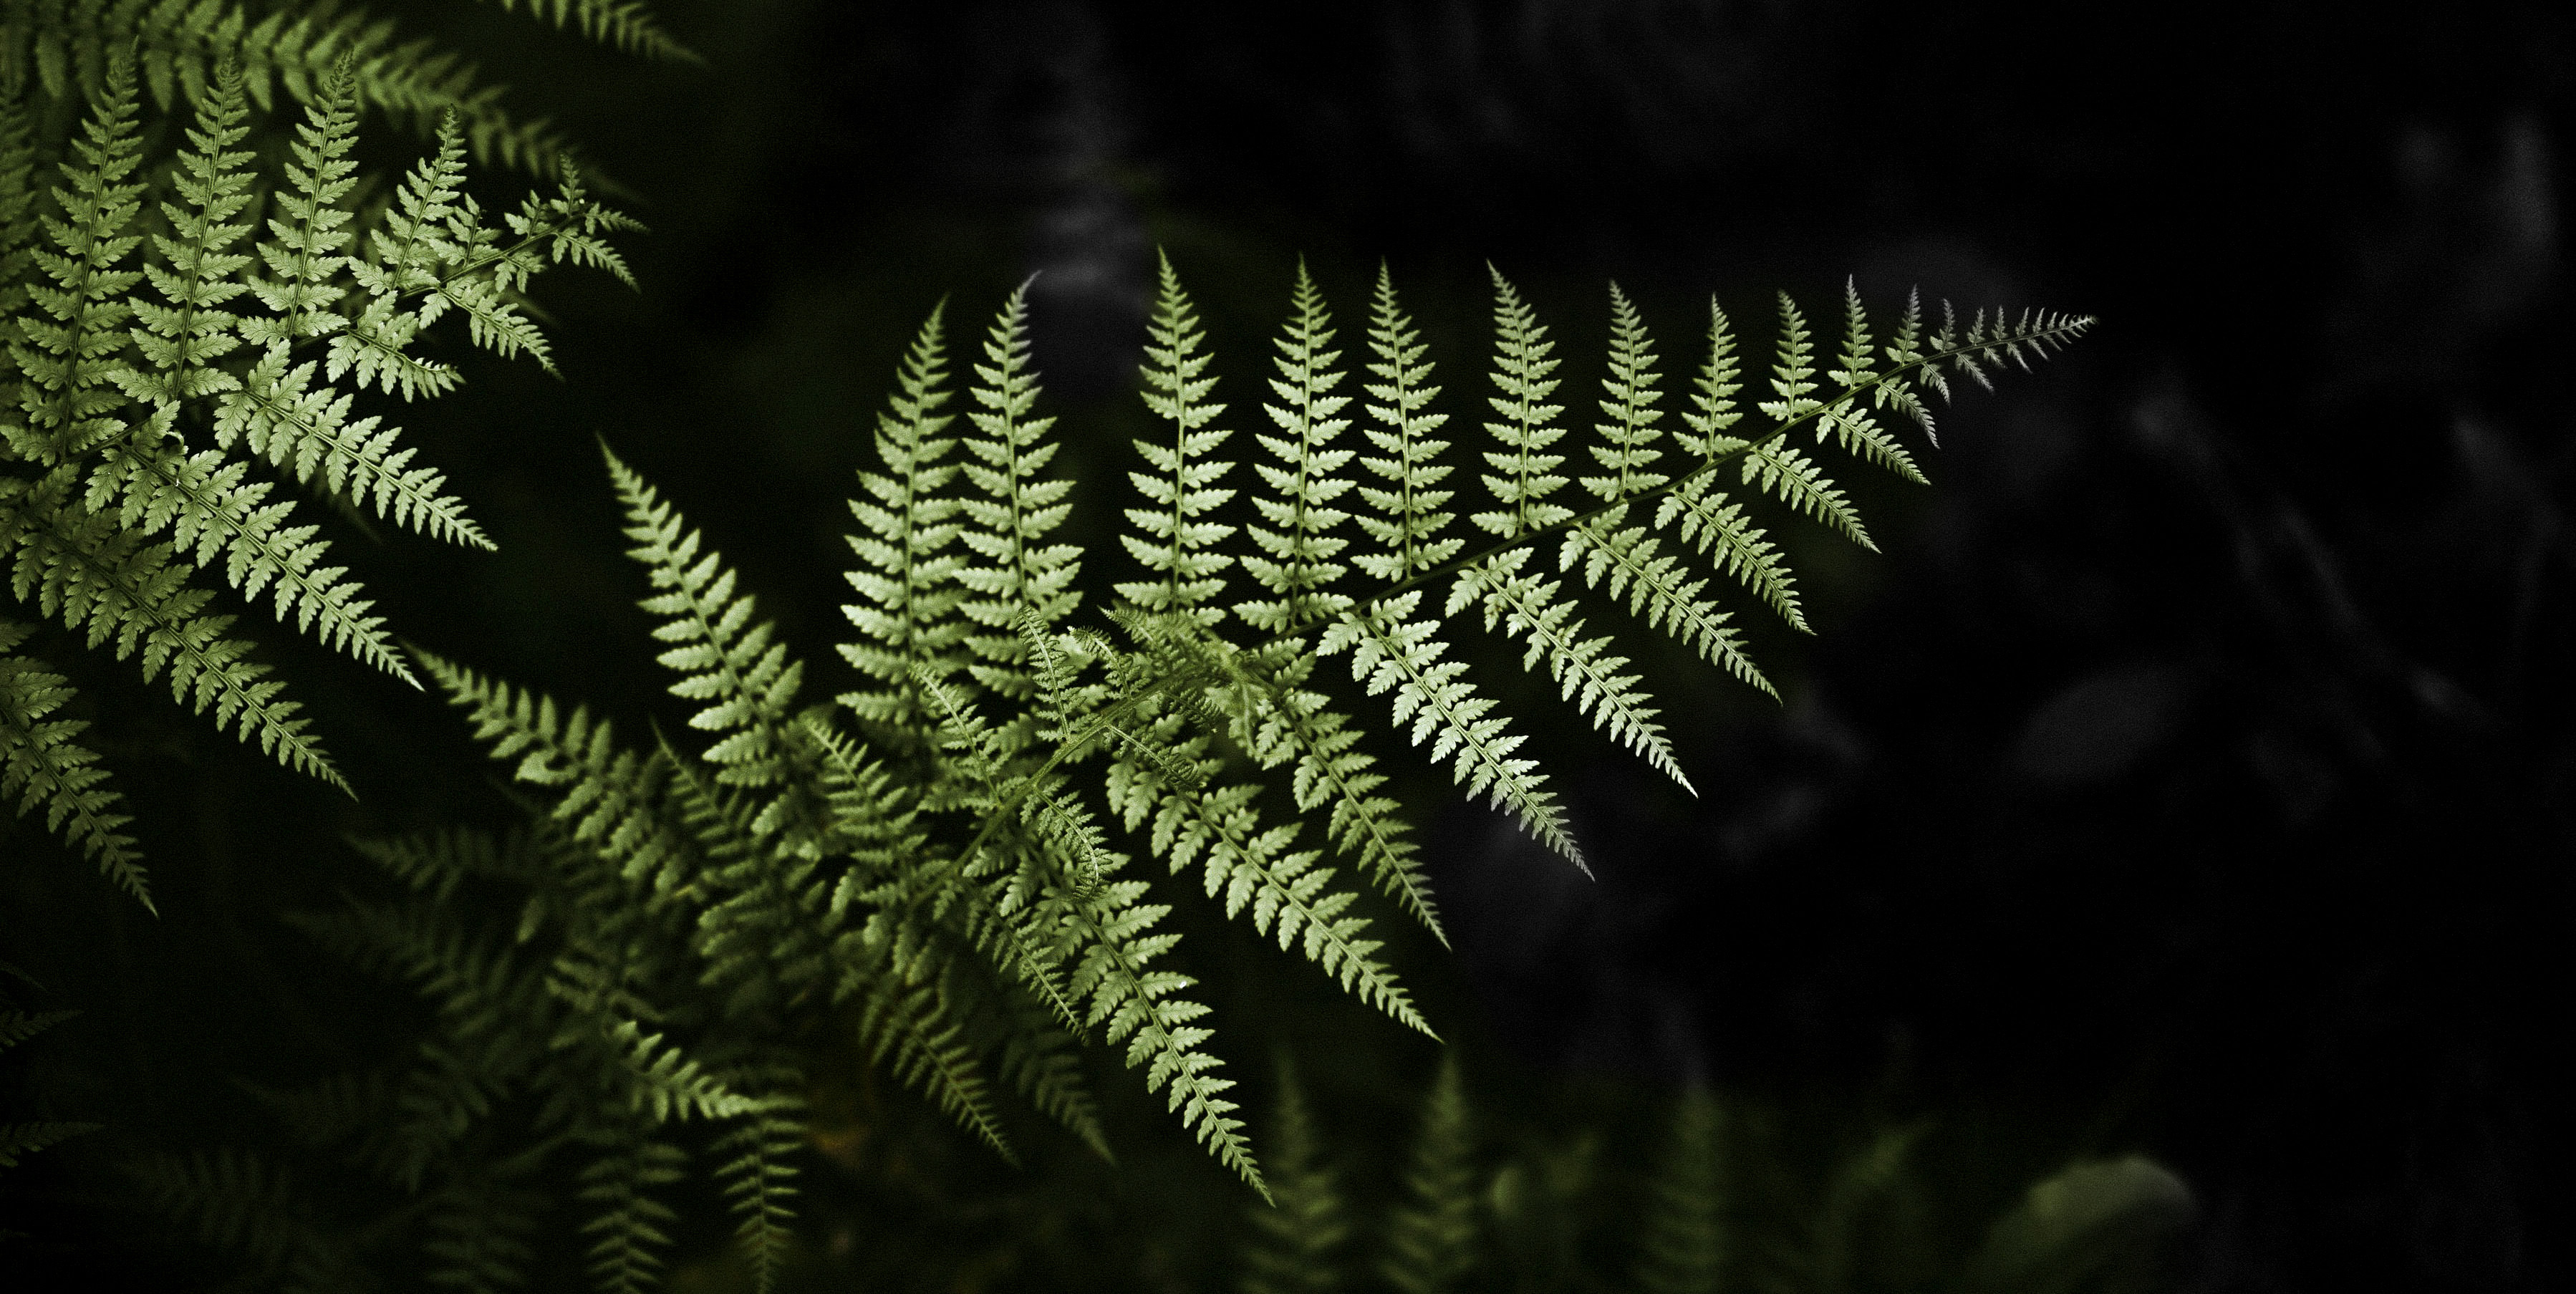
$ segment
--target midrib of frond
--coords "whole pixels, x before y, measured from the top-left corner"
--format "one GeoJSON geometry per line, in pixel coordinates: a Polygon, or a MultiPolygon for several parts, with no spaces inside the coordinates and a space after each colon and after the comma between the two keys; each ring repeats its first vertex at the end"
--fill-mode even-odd
{"type": "MultiPolygon", "coordinates": [[[[1360,597],[1344,615],[1363,615],[1399,596],[1488,561],[1515,548],[1524,547],[1602,518],[1614,510],[1670,494],[1761,447],[1775,447],[1791,432],[1821,416],[1831,401],[1824,401],[1761,437],[1706,455],[1698,465],[1668,481],[1627,498],[1602,503],[1534,531],[1504,539],[1360,597]]],[[[1901,363],[1860,386],[1844,389],[1843,398],[1867,394],[1916,372],[1965,355],[1975,359],[2003,353],[2012,345],[2058,344],[2080,335],[2095,321],[2089,316],[2068,316],[2031,332],[1968,343],[1901,363]]],[[[1243,649],[1257,652],[1317,628],[1316,623],[1290,624],[1243,649]]]]}

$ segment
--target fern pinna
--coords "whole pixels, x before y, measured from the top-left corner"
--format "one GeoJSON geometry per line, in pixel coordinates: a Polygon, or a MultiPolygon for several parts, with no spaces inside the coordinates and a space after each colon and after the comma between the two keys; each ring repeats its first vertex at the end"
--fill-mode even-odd
{"type": "MultiPolygon", "coordinates": [[[[378,1167],[414,1178],[516,1091],[536,1101],[526,1150],[491,1149],[450,1171],[499,1191],[561,1161],[602,1289],[637,1288],[664,1242],[662,1190],[691,1141],[710,1146],[765,1280],[787,1243],[803,1039],[852,1043],[1005,1157],[1015,1155],[1003,1086],[1106,1155],[1077,1040],[1100,1034],[1215,1158],[1270,1197],[1151,873],[1196,873],[1201,894],[1401,1023],[1431,1033],[1370,931],[1392,909],[1439,930],[1436,908],[1358,703],[1383,696],[1396,728],[1543,841],[1581,862],[1561,805],[1452,642],[1462,620],[1520,642],[1580,714],[1664,773],[1682,777],[1611,608],[1767,690],[1734,629],[1731,587],[1803,627],[1788,567],[1762,516],[1779,504],[1866,540],[1812,445],[1917,475],[1882,414],[1930,428],[1925,392],[2057,349],[2090,320],[2039,314],[1931,326],[1911,303],[1884,344],[1847,290],[1841,349],[1823,383],[1806,319],[1786,298],[1764,427],[1744,428],[1731,321],[1714,305],[1678,412],[1641,310],[1611,289],[1612,345],[1587,435],[1577,432],[1554,344],[1532,305],[1498,274],[1488,436],[1472,460],[1453,455],[1428,350],[1383,270],[1358,345],[1345,347],[1320,285],[1301,268],[1255,409],[1230,401],[1195,304],[1165,261],[1140,383],[1153,430],[1134,442],[1124,578],[1095,619],[1081,616],[1085,553],[1060,538],[1071,486],[1031,359],[1026,290],[1005,301],[960,380],[937,309],[905,354],[852,515],[847,691],[810,700],[804,668],[712,545],[640,472],[605,454],[685,727],[626,727],[422,652],[426,671],[535,800],[534,829],[507,842],[460,834],[370,845],[416,897],[313,920],[317,933],[441,1002],[442,1031],[407,1075],[375,1086],[378,1167]],[[446,897],[468,882],[521,889],[516,932],[460,929],[446,897]],[[1490,506],[1460,500],[1472,474],[1490,506]]],[[[1428,1290],[1457,1277],[1465,1246],[1446,1159],[1423,1166],[1426,1211],[1397,1241],[1388,1279],[1428,1290]]],[[[1292,1133],[1278,1196],[1305,1217],[1282,1242],[1325,1249],[1336,1234],[1292,1133]]],[[[1677,1238],[1665,1265],[1706,1261],[1677,1238]]],[[[1432,1118],[1458,1122],[1453,1081],[1432,1118]]]]}
{"type": "MultiPolygon", "coordinates": [[[[214,584],[321,642],[417,686],[383,619],[298,506],[305,494],[467,547],[492,543],[386,416],[357,408],[370,393],[412,401],[445,394],[464,380],[456,366],[418,353],[426,331],[453,317],[471,344],[552,367],[546,340],[524,307],[531,277],[563,261],[628,275],[605,237],[634,224],[590,198],[555,145],[510,123],[449,56],[387,43],[390,29],[352,10],[256,13],[216,0],[161,4],[14,0],[0,25],[0,558],[23,611],[141,666],[143,676],[292,767],[343,784],[283,683],[256,660],[214,584]],[[427,119],[435,147],[371,213],[356,208],[358,119],[368,107],[427,119]],[[468,150],[560,169],[561,185],[494,219],[467,189],[468,150]],[[305,104],[274,173],[259,168],[256,132],[281,91],[305,104]],[[167,159],[146,152],[157,112],[175,115],[167,159]],[[41,124],[67,116],[74,125],[55,165],[41,124]],[[69,96],[86,96],[86,115],[48,112],[69,96]]],[[[0,790],[144,900],[143,870],[104,770],[79,741],[81,722],[54,717],[70,699],[62,677],[18,652],[35,627],[0,621],[0,666],[22,685],[0,690],[0,790]]],[[[599,6],[581,6],[585,27],[616,37],[599,6]]]]}

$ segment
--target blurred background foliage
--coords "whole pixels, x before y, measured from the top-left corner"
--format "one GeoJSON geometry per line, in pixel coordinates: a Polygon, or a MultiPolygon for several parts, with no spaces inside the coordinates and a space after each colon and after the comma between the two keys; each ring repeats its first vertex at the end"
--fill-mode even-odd
{"type": "MultiPolygon", "coordinates": [[[[1483,338],[1485,258],[1514,275],[1577,354],[1595,354],[1611,276],[1677,341],[1708,293],[1758,319],[1774,286],[1820,301],[1837,285],[2094,312],[2106,326],[2040,377],[1949,416],[1931,490],[1867,498],[1886,556],[1803,551],[1815,640],[1757,639],[1786,705],[1661,661],[1694,800],[1520,692],[1601,877],[1589,883],[1468,806],[1426,824],[1455,956],[1409,935],[1397,961],[1465,1056],[1496,1172],[1540,1182],[1591,1127],[1597,1160],[1633,1182],[1675,1091],[1710,1083],[1737,1117],[1747,1238],[1800,1236],[1844,1165],[1887,1128],[1922,1128],[1905,1169],[1936,1221],[1867,1228],[1895,1263],[1852,1289],[1961,1281],[2035,1181],[2144,1152],[2188,1184],[2198,1220],[2178,1278],[2190,1288],[2549,1289],[2568,1279],[2565,999],[2576,767],[2570,720],[2571,446],[2562,379],[2572,342],[2560,236],[2576,16],[2540,3],[2330,11],[2301,3],[1879,6],[1852,0],[1426,0],[1274,6],[985,0],[902,6],[799,0],[662,0],[657,10],[703,65],[644,64],[476,5],[378,5],[475,53],[522,111],[551,114],[653,233],[630,244],[642,293],[589,279],[546,285],[563,379],[466,358],[470,383],[414,429],[501,546],[496,556],[390,541],[356,560],[392,623],[424,645],[547,692],[669,720],[593,440],[602,435],[720,543],[788,638],[819,659],[838,629],[846,495],[901,344],[943,293],[974,319],[1033,271],[1040,361],[1082,468],[1075,539],[1105,540],[1139,407],[1129,388],[1157,244],[1171,250],[1218,339],[1224,397],[1246,409],[1300,253],[1349,319],[1379,256],[1390,261],[1463,403],[1483,338]]],[[[0,927],[28,1009],[83,1012],[0,1060],[9,1110],[111,1124],[0,1175],[16,1262],[139,1287],[232,1270],[131,1205],[120,1157],[280,1138],[249,1087],[294,1085],[398,1050],[414,1009],[398,989],[354,980],[279,920],[375,882],[341,838],[512,818],[458,724],[429,696],[265,632],[360,795],[356,803],[267,765],[72,653],[157,874],[155,922],[25,824],[0,823],[0,927]]],[[[1123,1166],[1002,1167],[903,1095],[853,1078],[804,1212],[834,1286],[1036,1287],[1114,1251],[1135,1287],[1212,1289],[1244,1232],[1243,1203],[1140,1099],[1110,1109],[1123,1166]]],[[[1433,1053],[1185,905],[1176,913],[1244,1073],[1286,1049],[1362,1205],[1392,1189],[1433,1053]]],[[[712,1257],[674,1287],[727,1287],[712,1257]]]]}

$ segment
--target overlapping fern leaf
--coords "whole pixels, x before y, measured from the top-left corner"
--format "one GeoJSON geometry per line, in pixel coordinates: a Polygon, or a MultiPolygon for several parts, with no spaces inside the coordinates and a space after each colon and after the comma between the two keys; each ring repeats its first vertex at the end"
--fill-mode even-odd
{"type": "MultiPolygon", "coordinates": [[[[464,379],[455,366],[415,354],[428,329],[453,313],[474,345],[547,363],[546,343],[524,306],[531,277],[565,260],[626,274],[605,236],[633,225],[584,194],[575,178],[492,223],[466,189],[466,155],[477,126],[464,105],[431,112],[436,146],[372,217],[355,210],[359,113],[400,70],[432,57],[367,27],[313,36],[322,14],[252,20],[218,0],[150,4],[28,0],[7,5],[0,54],[0,550],[17,601],[123,659],[138,654],[147,682],[167,671],[176,696],[292,767],[340,783],[280,682],[234,634],[213,583],[317,641],[418,686],[383,617],[298,507],[307,491],[452,543],[492,547],[435,468],[417,465],[398,429],[357,406],[370,390],[411,401],[447,393],[464,379]],[[274,81],[305,105],[273,173],[256,162],[274,81]],[[41,122],[70,121],[58,164],[39,167],[41,122]],[[86,94],[87,112],[48,115],[44,99],[86,94]],[[310,35],[315,62],[281,70],[310,35]],[[156,110],[184,110],[169,132],[154,129],[156,110]],[[166,168],[146,147],[157,136],[173,146],[166,168]]],[[[96,771],[60,728],[22,710],[0,728],[0,760],[14,792],[140,897],[132,842],[108,824],[96,771]]]]}
{"type": "MultiPolygon", "coordinates": [[[[1302,1288],[1338,1235],[1330,1182],[1289,1130],[1265,1177],[1163,897],[1133,864],[1146,857],[1398,1021],[1430,1033],[1375,933],[1381,902],[1438,929],[1418,856],[1377,751],[1321,663],[1349,655],[1351,692],[1388,696],[1396,726],[1553,848],[1581,861],[1564,808],[1451,637],[1462,618],[1521,642],[1580,715],[1678,780],[1679,759],[1620,636],[1636,624],[1759,686],[1733,615],[1753,601],[1804,627],[1771,516],[1786,511],[1866,539],[1814,445],[1919,477],[1883,413],[1929,428],[1925,393],[2075,337],[2088,321],[2050,316],[1931,329],[1912,306],[1883,345],[1848,290],[1838,354],[1821,359],[1805,317],[1786,302],[1762,431],[1744,429],[1734,337],[1718,309],[1676,410],[1642,309],[1613,287],[1609,352],[1587,437],[1567,415],[1562,360],[1535,307],[1495,273],[1496,351],[1470,548],[1427,346],[1380,270],[1356,383],[1320,283],[1299,267],[1252,436],[1235,437],[1207,328],[1167,259],[1150,321],[1122,572],[1098,621],[1080,619],[1084,551],[1063,539],[1072,497],[1032,360],[1026,291],[1005,300],[957,392],[936,309],[905,353],[852,509],[849,685],[832,705],[799,705],[804,671],[710,542],[636,468],[605,455],[680,723],[624,742],[606,720],[420,650],[413,655],[523,789],[538,820],[522,846],[443,837],[372,847],[413,896],[313,921],[317,936],[440,1001],[443,1034],[384,1096],[394,1134],[370,1154],[395,1173],[417,1179],[520,1092],[537,1103],[529,1154],[584,1153],[557,1191],[584,1204],[600,1288],[640,1289],[663,1261],[666,1189],[690,1152],[712,1167],[760,1273],[793,1250],[795,1160],[815,1062],[784,1040],[830,1038],[904,1084],[1006,1158],[1018,1157],[1005,1088],[1106,1155],[1077,1046],[1096,1031],[1204,1147],[1285,1211],[1261,1216],[1281,1255],[1253,1284],[1302,1288]],[[464,884],[521,890],[516,930],[466,931],[441,911],[464,884]]],[[[1408,1290],[1453,1288],[1476,1258],[1480,1171],[1455,1071],[1436,1084],[1404,1204],[1386,1235],[1379,1275],[1408,1290]]],[[[1684,1125],[1640,1280],[1696,1288],[1715,1264],[1711,1127],[1684,1125]]],[[[404,280],[419,224],[389,226],[377,262],[404,280]]],[[[452,146],[395,199],[436,207],[452,146]]],[[[462,1164],[458,1181],[521,1180],[521,1160],[462,1164]]],[[[270,312],[290,332],[324,310],[297,297],[270,312]]]]}

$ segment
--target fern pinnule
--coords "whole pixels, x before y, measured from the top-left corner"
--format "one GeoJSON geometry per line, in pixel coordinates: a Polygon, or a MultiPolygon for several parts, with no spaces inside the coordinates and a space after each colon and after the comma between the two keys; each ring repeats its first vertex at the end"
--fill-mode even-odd
{"type": "Polygon", "coordinates": [[[1291,1063],[1284,1052],[1279,1059],[1279,1089],[1273,1108],[1273,1132],[1264,1148],[1272,1202],[1247,1209],[1255,1233],[1241,1251],[1238,1294],[1328,1294],[1342,1285],[1333,1266],[1338,1250],[1349,1238],[1351,1227],[1335,1171],[1328,1163],[1291,1063]]]}
{"type": "Polygon", "coordinates": [[[1455,515],[1441,510],[1455,494],[1436,487],[1452,470],[1436,460],[1450,443],[1432,437],[1449,415],[1426,409],[1442,388],[1427,383],[1434,367],[1412,319],[1402,310],[1387,267],[1382,263],[1372,299],[1368,373],[1379,381],[1362,385],[1373,424],[1363,432],[1385,458],[1361,457],[1360,463],[1392,488],[1357,487],[1366,509],[1354,518],[1382,551],[1354,554],[1353,564],[1370,577],[1394,585],[1442,566],[1465,546],[1463,537],[1438,537],[1455,515]]]}
{"type": "Polygon", "coordinates": [[[29,282],[31,305],[10,330],[8,350],[21,376],[18,417],[1,415],[0,432],[17,456],[47,466],[75,457],[123,432],[128,424],[114,412],[123,404],[115,378],[126,367],[118,357],[132,310],[126,296],[143,274],[120,266],[143,239],[128,231],[148,185],[131,178],[142,161],[136,69],[129,53],[112,57],[100,94],[71,146],[79,161],[60,168],[65,185],[55,193],[63,215],[42,221],[51,249],[37,248],[32,257],[50,283],[29,282]]]}
{"type": "Polygon", "coordinates": [[[1223,613],[1210,603],[1219,597],[1232,556],[1214,549],[1235,527],[1201,519],[1235,495],[1234,489],[1215,486],[1236,464],[1208,458],[1233,433],[1210,425],[1227,406],[1206,400],[1217,379],[1203,375],[1212,357],[1193,305],[1165,253],[1161,258],[1158,294],[1149,323],[1142,377],[1144,402],[1157,417],[1173,425],[1169,446],[1140,438],[1132,443],[1154,471],[1127,473],[1148,506],[1125,511],[1136,532],[1121,535],[1122,543],[1153,577],[1113,586],[1127,602],[1153,613],[1185,613],[1205,626],[1217,623],[1223,613]]]}
{"type": "MultiPolygon", "coordinates": [[[[1079,545],[1042,542],[1069,514],[1070,479],[1039,477],[1060,447],[1044,438],[1055,419],[1032,414],[1041,389],[1031,363],[1026,284],[1011,294],[989,331],[970,395],[977,406],[967,414],[977,433],[962,440],[970,456],[961,466],[974,492],[961,499],[967,521],[960,538],[979,560],[964,562],[954,576],[968,594],[958,607],[984,633],[969,632],[964,641],[976,659],[967,668],[977,684],[1007,699],[1026,700],[1034,687],[1019,626],[1027,614],[1048,628],[1060,622],[1078,603],[1079,545]]],[[[1030,736],[1016,725],[1006,729],[1005,742],[1016,749],[1030,736]]]]}
{"type": "Polygon", "coordinates": [[[1281,434],[1255,437],[1278,463],[1256,463],[1256,472],[1271,491],[1252,500],[1265,525],[1248,526],[1247,533],[1258,551],[1242,557],[1243,569],[1274,596],[1236,604],[1235,613],[1254,630],[1267,633],[1319,623],[1348,606],[1350,598],[1328,590],[1348,569],[1337,557],[1350,541],[1330,533],[1350,516],[1333,504],[1353,488],[1353,481],[1336,476],[1357,453],[1334,445],[1351,420],[1337,415],[1353,397],[1333,393],[1348,374],[1334,366],[1342,353],[1330,348],[1335,334],[1327,307],[1301,258],[1293,292],[1291,316],[1278,339],[1271,387],[1282,403],[1262,406],[1281,434]]]}
{"type": "Polygon", "coordinates": [[[927,746],[938,723],[911,677],[924,668],[942,677],[961,666],[957,651],[970,625],[958,613],[965,591],[955,580],[967,557],[953,548],[961,529],[958,500],[944,492],[960,469],[949,457],[958,440],[942,435],[955,417],[939,411],[951,398],[943,337],[944,301],[923,324],[901,363],[889,409],[878,415],[875,443],[887,474],[859,471],[860,492],[847,504],[864,533],[846,538],[861,565],[845,575],[861,601],[841,607],[861,639],[838,646],[842,657],[876,684],[868,690],[843,693],[837,700],[864,721],[917,750],[927,746]]]}
{"type": "Polygon", "coordinates": [[[53,717],[74,695],[64,678],[14,651],[32,632],[27,626],[0,619],[0,800],[14,800],[17,814],[23,818],[42,806],[48,831],[60,833],[65,843],[97,862],[103,874],[153,912],[137,842],[122,830],[132,818],[120,811],[124,797],[108,783],[109,775],[95,753],[73,740],[89,725],[83,720],[53,717]]]}
{"type": "Polygon", "coordinates": [[[679,1147],[620,1128],[600,1135],[602,1144],[596,1157],[581,1170],[579,1198],[596,1211],[579,1227],[582,1234],[594,1237],[589,1253],[590,1271],[601,1294],[643,1294],[656,1280],[663,1259],[655,1251],[672,1243],[666,1228],[677,1220],[672,1208],[649,1193],[679,1180],[686,1155],[679,1147]]]}
{"type": "Polygon", "coordinates": [[[342,296],[334,281],[346,259],[341,250],[354,242],[354,234],[345,227],[353,215],[340,205],[356,184],[356,162],[349,155],[357,139],[356,81],[344,70],[337,70],[325,83],[298,130],[275,202],[281,214],[266,222],[273,238],[256,244],[269,276],[249,279],[251,290],[275,317],[247,317],[239,324],[244,338],[254,345],[278,347],[306,338],[329,336],[346,326],[347,319],[333,308],[342,296]]]}
{"type": "Polygon", "coordinates": [[[1424,1104],[1422,1122],[1410,1152],[1404,1182],[1404,1201],[1391,1213],[1377,1270],[1381,1278],[1403,1294],[1437,1294],[1453,1288],[1474,1264],[1477,1239],[1473,1121],[1454,1054],[1444,1053],[1438,1074],[1424,1104]]]}
{"type": "MultiPolygon", "coordinates": [[[[1715,487],[1715,474],[1703,469],[1689,476],[1658,502],[1654,528],[1663,531],[1679,519],[1682,539],[1691,542],[1729,578],[1741,582],[1794,629],[1809,632],[1787,562],[1756,521],[1715,487]]],[[[1690,406],[1680,413],[1688,432],[1679,438],[1687,449],[1707,460],[1745,449],[1749,442],[1726,433],[1742,416],[1734,397],[1740,385],[1731,327],[1721,306],[1711,298],[1707,356],[1693,379],[1690,406]]],[[[1745,680],[1771,691],[1757,671],[1745,680]]]]}

